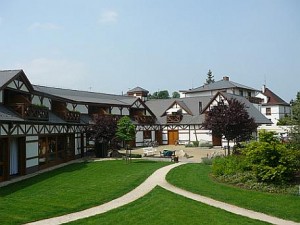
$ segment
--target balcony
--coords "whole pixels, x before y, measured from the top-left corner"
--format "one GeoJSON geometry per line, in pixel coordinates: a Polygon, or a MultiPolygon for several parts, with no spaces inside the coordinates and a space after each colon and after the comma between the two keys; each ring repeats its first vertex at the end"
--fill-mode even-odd
{"type": "Polygon", "coordinates": [[[49,110],[47,107],[34,105],[30,104],[30,105],[23,103],[12,103],[14,104],[10,104],[10,107],[16,112],[24,119],[40,121],[48,121],[49,119],[49,110]]]}
{"type": "Polygon", "coordinates": [[[117,121],[123,116],[119,115],[105,114],[99,114],[95,113],[97,114],[92,114],[91,116],[94,121],[100,120],[104,119],[103,120],[106,118],[111,118],[116,121],[117,121]]]}
{"type": "Polygon", "coordinates": [[[248,101],[254,104],[261,104],[263,101],[263,99],[255,97],[245,97],[249,100],[248,101]]]}
{"type": "Polygon", "coordinates": [[[132,118],[134,118],[134,121],[138,122],[140,124],[154,124],[155,122],[155,118],[151,116],[141,115],[136,115],[132,118]]]}
{"type": "Polygon", "coordinates": [[[167,118],[167,123],[180,123],[182,119],[182,115],[167,115],[166,120],[167,118]]]}
{"type": "Polygon", "coordinates": [[[60,112],[59,115],[61,118],[68,122],[77,123],[81,122],[80,121],[80,112],[72,111],[62,111],[64,112],[60,112]]]}

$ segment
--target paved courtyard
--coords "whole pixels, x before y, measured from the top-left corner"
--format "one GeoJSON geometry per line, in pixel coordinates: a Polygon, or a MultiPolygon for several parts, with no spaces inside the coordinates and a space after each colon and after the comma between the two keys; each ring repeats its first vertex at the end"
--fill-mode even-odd
{"type": "MultiPolygon", "coordinates": [[[[154,155],[152,156],[142,157],[145,158],[160,160],[164,160],[163,158],[160,158],[160,152],[161,152],[165,149],[175,151],[176,156],[178,156],[180,162],[188,162],[199,163],[201,162],[201,158],[206,157],[210,157],[216,155],[220,155],[224,154],[224,150],[220,147],[214,147],[210,149],[209,148],[201,147],[186,147],[183,145],[162,145],[154,148],[156,149],[156,150],[154,155]],[[186,157],[181,153],[187,153],[185,154],[189,157],[186,157]]],[[[139,148],[135,148],[134,150],[130,150],[132,154],[139,154],[143,155],[144,151],[143,152],[143,147],[139,148]]],[[[120,150],[121,153],[125,153],[125,150],[120,150]]],[[[165,160],[169,160],[170,159],[165,159],[165,160]]]]}

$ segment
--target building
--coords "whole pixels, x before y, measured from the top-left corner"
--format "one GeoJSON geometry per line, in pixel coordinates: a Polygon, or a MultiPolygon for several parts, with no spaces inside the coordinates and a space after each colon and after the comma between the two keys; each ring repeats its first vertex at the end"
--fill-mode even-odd
{"type": "MultiPolygon", "coordinates": [[[[89,147],[89,139],[86,134],[85,129],[92,121],[94,116],[108,116],[119,117],[125,115],[129,116],[137,127],[137,136],[143,136],[144,129],[158,129],[155,116],[140,98],[127,96],[88,92],[32,85],[25,74],[23,70],[7,70],[5,71],[0,71],[0,181],[7,180],[14,176],[24,175],[30,173],[80,157],[84,156],[89,147]]],[[[135,145],[143,145],[143,140],[136,139],[141,143],[132,143],[135,145]]]]}
{"type": "Polygon", "coordinates": [[[95,117],[100,118],[109,116],[117,119],[123,116],[129,116],[136,128],[136,137],[132,144],[134,146],[143,146],[146,141],[156,141],[160,144],[182,144],[202,140],[211,142],[217,146],[222,146],[222,140],[218,139],[208,130],[203,129],[202,124],[205,118],[205,111],[221,99],[235,98],[245,103],[249,114],[253,117],[258,124],[266,124],[270,123],[246,98],[225,91],[217,92],[213,95],[197,96],[174,99],[154,100],[147,101],[148,91],[139,87],[130,90],[127,95],[116,95],[33,85],[28,79],[23,70],[6,70],[0,72],[0,181],[8,180],[12,177],[24,175],[84,156],[91,147],[91,143],[86,131],[87,127],[93,122],[95,117]]]}
{"type": "Polygon", "coordinates": [[[162,144],[170,144],[172,145],[176,143],[187,143],[195,141],[211,142],[215,146],[222,146],[224,140],[224,144],[226,144],[225,140],[218,138],[212,134],[210,130],[205,130],[202,125],[205,119],[205,112],[215,105],[220,101],[227,101],[230,99],[235,99],[245,104],[246,109],[250,117],[253,117],[255,121],[258,125],[266,124],[270,124],[270,121],[260,113],[258,109],[244,97],[224,92],[218,92],[213,96],[203,96],[189,97],[174,99],[151,100],[146,102],[146,104],[156,116],[157,120],[161,127],[162,137],[162,144]]]}
{"type": "Polygon", "coordinates": [[[185,97],[206,96],[213,96],[217,94],[219,92],[223,92],[235,95],[241,96],[247,98],[250,102],[255,103],[259,103],[260,99],[256,98],[256,96],[259,92],[259,90],[250,87],[231,81],[229,77],[224,75],[223,79],[218,81],[195,88],[184,91],[180,91],[181,97],[185,97]]]}
{"type": "Polygon", "coordinates": [[[291,106],[268,88],[264,85],[262,89],[262,92],[257,94],[256,97],[262,99],[261,103],[258,106],[262,114],[265,115],[275,126],[278,122],[278,120],[286,116],[290,116],[291,114],[291,106]]]}

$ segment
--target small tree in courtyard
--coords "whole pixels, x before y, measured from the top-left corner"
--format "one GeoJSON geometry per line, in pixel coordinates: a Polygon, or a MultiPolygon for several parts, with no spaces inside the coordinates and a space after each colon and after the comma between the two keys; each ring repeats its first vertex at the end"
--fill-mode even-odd
{"type": "Polygon", "coordinates": [[[124,116],[118,121],[117,126],[117,130],[116,135],[118,139],[124,141],[126,148],[126,156],[128,156],[128,142],[134,140],[135,136],[135,127],[132,122],[128,116],[124,116]]]}
{"type": "Polygon", "coordinates": [[[242,141],[250,139],[253,132],[256,131],[257,126],[253,118],[250,118],[248,113],[245,108],[245,105],[235,99],[230,99],[227,104],[223,101],[216,106],[211,109],[211,110],[207,112],[205,120],[203,126],[207,129],[211,130],[214,135],[220,138],[224,137],[227,141],[228,150],[228,154],[230,154],[229,142],[233,140],[242,141]]]}

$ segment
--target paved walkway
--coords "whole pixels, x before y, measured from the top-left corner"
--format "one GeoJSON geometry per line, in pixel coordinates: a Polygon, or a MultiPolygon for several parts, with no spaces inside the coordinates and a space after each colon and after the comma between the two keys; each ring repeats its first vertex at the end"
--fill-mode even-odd
{"type": "Polygon", "coordinates": [[[285,220],[264,214],[242,208],[199,195],[192,193],[176,187],[168,183],[165,179],[168,172],[172,169],[185,163],[177,163],[162,168],[157,170],[150,176],[140,185],[136,188],[123,196],[102,205],[91,208],[86,210],[48,219],[38,221],[28,224],[33,225],[45,225],[43,224],[52,225],[61,224],[97,215],[104,213],[108,211],[122,206],[132,202],[142,197],[148,193],[152,190],[158,185],[170,191],[175,193],[197,201],[209,205],[222,209],[235,214],[263,221],[274,224],[281,225],[300,225],[300,223],[285,220]]]}

